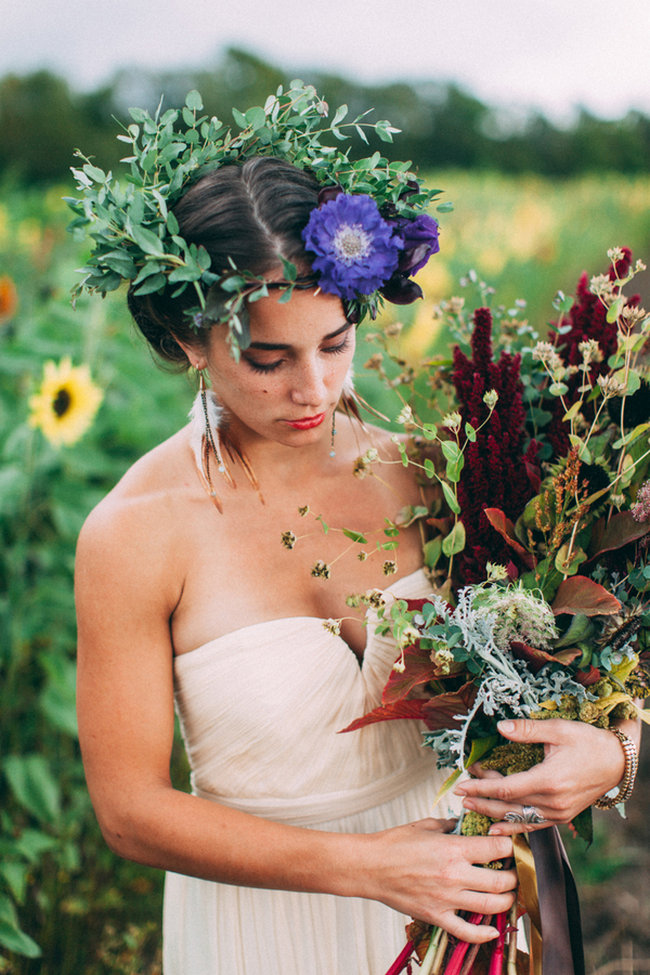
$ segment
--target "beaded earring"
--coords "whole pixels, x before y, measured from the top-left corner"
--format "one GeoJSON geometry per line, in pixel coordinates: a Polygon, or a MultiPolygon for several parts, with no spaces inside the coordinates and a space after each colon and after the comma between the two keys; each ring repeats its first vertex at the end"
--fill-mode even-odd
{"type": "Polygon", "coordinates": [[[335,427],[336,419],[335,421],[336,414],[335,409],[332,414],[331,439],[329,455],[331,459],[336,456],[335,445],[336,425],[335,427]]]}

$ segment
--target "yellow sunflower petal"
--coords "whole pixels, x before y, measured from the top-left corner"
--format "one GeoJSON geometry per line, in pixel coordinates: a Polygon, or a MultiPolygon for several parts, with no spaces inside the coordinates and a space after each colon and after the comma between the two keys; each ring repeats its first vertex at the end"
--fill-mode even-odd
{"type": "Polygon", "coordinates": [[[58,364],[53,361],[45,362],[43,382],[38,392],[30,398],[29,404],[30,410],[29,422],[31,426],[39,428],[47,439],[55,446],[75,444],[90,426],[103,397],[103,392],[93,382],[87,365],[73,366],[70,357],[65,357],[58,364]]]}

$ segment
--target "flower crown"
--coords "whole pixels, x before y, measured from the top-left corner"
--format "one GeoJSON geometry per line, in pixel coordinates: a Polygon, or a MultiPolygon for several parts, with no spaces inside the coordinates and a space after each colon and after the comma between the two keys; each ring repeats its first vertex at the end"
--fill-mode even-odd
{"type": "MultiPolygon", "coordinates": [[[[105,295],[127,280],[137,296],[162,292],[171,285],[174,298],[192,286],[198,303],[187,312],[195,328],[226,322],[235,354],[249,343],[247,303],[268,294],[267,280],[235,265],[213,270],[209,252],[181,237],[172,208],[190,184],[210,170],[258,156],[275,156],[313,174],[323,189],[302,236],[316,276],[305,283],[292,263],[284,260],[283,300],[287,300],[295,287],[317,286],[344,299],[350,319],[359,322],[368,313],[373,319],[384,299],[403,305],[423,295],[411,277],[438,249],[438,224],[425,210],[441,191],[426,189],[405,162],[390,162],[379,153],[351,162],[348,151],[321,141],[326,134],[339,143],[349,138],[344,129],[356,131],[367,144],[366,129],[374,131],[381,141],[391,142],[396,129],[386,120],[368,123],[365,113],[347,122],[347,105],[338,108],[328,125],[329,108],[313,87],[294,80],[285,92],[281,86],[264,103],[243,113],[233,109],[236,132],[216,118],[200,114],[204,108],[198,91],[190,91],[181,110],[156,111],[153,117],[140,108],[129,109],[132,121],[116,138],[130,146],[130,154],[122,160],[130,169],[122,184],[77,150],[83,166],[72,169],[81,198],[65,198],[75,216],[68,228],[78,240],[88,235],[95,241],[81,281],[73,290],[73,300],[84,291],[105,295]]],[[[440,204],[438,210],[451,210],[451,204],[440,204]]]]}

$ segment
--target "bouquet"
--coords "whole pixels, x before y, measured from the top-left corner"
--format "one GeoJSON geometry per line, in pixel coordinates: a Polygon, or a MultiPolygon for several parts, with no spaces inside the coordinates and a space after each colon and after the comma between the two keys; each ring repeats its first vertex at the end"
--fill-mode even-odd
{"type": "MultiPolygon", "coordinates": [[[[425,546],[425,560],[438,592],[423,600],[396,599],[379,620],[382,632],[393,632],[399,652],[378,708],[355,721],[346,731],[377,721],[416,717],[425,724],[424,744],[436,751],[439,767],[451,770],[441,794],[477,761],[504,774],[525,770],[544,758],[543,745],[508,742],[498,732],[501,719],[558,717],[609,727],[632,715],[647,719],[638,704],[650,686],[650,317],[622,290],[644,265],[633,266],[629,249],[614,249],[608,274],[580,280],[575,301],[558,294],[555,304],[560,316],[542,342],[521,316],[522,310],[480,308],[468,317],[462,300],[453,299],[439,309],[458,341],[451,360],[430,360],[425,367],[426,394],[419,376],[405,373],[395,384],[403,396],[402,422],[420,438],[415,458],[401,445],[403,463],[419,463],[424,477],[439,484],[439,497],[428,520],[437,533],[425,546]],[[418,419],[418,403],[430,408],[432,388],[455,403],[439,424],[418,419]]],[[[408,929],[409,941],[388,975],[405,970],[415,950],[422,961],[421,974],[462,975],[476,970],[493,975],[528,970],[516,945],[517,912],[492,919],[500,937],[488,947],[449,942],[444,932],[414,922],[408,929]]],[[[519,910],[531,914],[531,951],[535,971],[541,971],[542,946],[533,869],[525,883],[520,869],[519,910]]],[[[487,833],[491,820],[471,811],[459,820],[460,833],[487,833]]],[[[530,853],[526,833],[514,837],[518,869],[530,853]]],[[[581,837],[591,838],[590,808],[572,823],[581,837]]],[[[373,357],[373,366],[386,374],[383,358],[373,357]]],[[[567,947],[578,959],[582,947],[567,947]]]]}

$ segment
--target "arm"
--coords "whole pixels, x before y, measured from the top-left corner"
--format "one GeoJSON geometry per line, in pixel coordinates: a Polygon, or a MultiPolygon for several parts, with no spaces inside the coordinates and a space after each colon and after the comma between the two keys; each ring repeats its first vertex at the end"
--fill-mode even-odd
{"type": "Polygon", "coordinates": [[[169,512],[143,510],[143,505],[109,505],[93,512],[82,533],[78,549],[76,590],[79,626],[78,706],[80,739],[90,793],[105,840],[117,854],[157,867],[212,880],[241,885],[320,892],[377,899],[398,910],[444,926],[477,942],[494,936],[490,928],[470,926],[453,914],[458,908],[491,913],[509,908],[516,881],[513,871],[494,871],[473,865],[511,854],[508,837],[466,838],[445,835],[449,825],[432,820],[364,836],[310,830],[267,821],[173,789],[168,773],[173,734],[172,650],[169,621],[181,593],[176,548],[159,526],[169,522],[169,512]]]}
{"type": "MultiPolygon", "coordinates": [[[[545,747],[545,760],[528,771],[504,777],[494,772],[481,772],[480,767],[476,769],[478,777],[460,784],[455,791],[463,797],[464,806],[500,821],[509,810],[517,810],[523,805],[533,805],[547,822],[537,825],[498,821],[490,830],[491,834],[502,835],[542,828],[552,824],[569,822],[579,813],[620,783],[624,773],[625,761],[621,743],[610,731],[577,721],[551,719],[542,721],[520,720],[500,724],[501,733],[511,741],[544,743],[545,747]]],[[[640,738],[640,721],[629,720],[620,723],[619,728],[638,745],[640,738]]]]}

